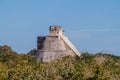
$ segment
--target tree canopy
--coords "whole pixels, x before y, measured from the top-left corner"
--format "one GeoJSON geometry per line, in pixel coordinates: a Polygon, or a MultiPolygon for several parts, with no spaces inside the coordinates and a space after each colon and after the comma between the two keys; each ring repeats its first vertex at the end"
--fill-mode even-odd
{"type": "Polygon", "coordinates": [[[91,54],[87,52],[82,53],[82,54],[80,57],[76,56],[75,57],[67,56],[62,59],[55,60],[48,63],[42,62],[38,62],[36,58],[36,57],[25,54],[19,54],[11,49],[11,47],[10,47],[6,45],[0,47],[0,80],[120,80],[120,58],[119,56],[115,56],[110,54],[100,53],[95,54],[91,54]]]}

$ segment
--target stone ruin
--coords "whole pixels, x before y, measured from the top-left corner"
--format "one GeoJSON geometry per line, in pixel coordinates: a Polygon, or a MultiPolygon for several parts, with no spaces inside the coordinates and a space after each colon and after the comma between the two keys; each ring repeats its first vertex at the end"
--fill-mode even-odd
{"type": "Polygon", "coordinates": [[[76,56],[74,55],[80,56],[80,53],[71,42],[64,34],[64,31],[63,31],[61,26],[50,26],[49,31],[49,35],[47,36],[38,36],[37,39],[37,48],[36,50],[32,50],[27,54],[31,55],[36,56],[38,61],[49,62],[56,59],[59,59],[63,57],[71,55],[69,56],[76,56]]]}

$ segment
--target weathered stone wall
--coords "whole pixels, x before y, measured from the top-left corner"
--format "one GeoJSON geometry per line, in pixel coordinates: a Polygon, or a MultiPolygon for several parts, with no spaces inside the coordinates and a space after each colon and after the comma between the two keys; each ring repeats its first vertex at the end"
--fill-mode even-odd
{"type": "Polygon", "coordinates": [[[50,62],[51,61],[57,59],[61,59],[63,57],[70,55],[70,56],[74,56],[73,51],[71,50],[62,50],[60,51],[39,51],[36,53],[38,56],[38,61],[50,62]]]}
{"type": "Polygon", "coordinates": [[[56,59],[60,59],[61,58],[69,55],[73,56],[77,54],[79,56],[79,52],[77,50],[67,38],[61,35],[64,35],[62,28],[59,26],[50,26],[50,32],[48,36],[39,36],[37,40],[37,50],[32,50],[28,53],[31,55],[37,56],[38,61],[50,62],[51,61],[56,59]],[[76,53],[77,51],[78,53],[76,53]]]}
{"type": "Polygon", "coordinates": [[[58,40],[56,41],[45,41],[43,44],[43,46],[42,50],[53,51],[66,50],[66,49],[62,40],[58,40]]]}
{"type": "Polygon", "coordinates": [[[43,41],[44,41],[46,37],[44,36],[39,36],[37,39],[37,50],[38,50],[42,49],[43,45],[43,41]]]}

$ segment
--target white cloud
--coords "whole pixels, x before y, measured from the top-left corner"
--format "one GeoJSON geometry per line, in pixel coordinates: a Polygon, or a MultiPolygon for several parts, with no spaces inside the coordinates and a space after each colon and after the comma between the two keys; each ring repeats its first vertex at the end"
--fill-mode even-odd
{"type": "Polygon", "coordinates": [[[93,28],[95,29],[83,29],[77,30],[73,30],[67,33],[69,34],[71,38],[80,39],[88,39],[93,38],[97,36],[98,33],[99,37],[96,38],[102,37],[105,38],[105,36],[106,36],[110,33],[117,32],[119,31],[120,33],[120,30],[119,29],[107,28],[101,28],[97,29],[93,28]],[[109,33],[107,34],[103,35],[105,34],[102,33],[109,33]]]}
{"type": "Polygon", "coordinates": [[[116,31],[120,31],[119,29],[106,28],[101,28],[97,29],[82,29],[74,31],[71,32],[111,32],[116,31]]]}
{"type": "Polygon", "coordinates": [[[79,49],[81,50],[79,51],[88,51],[93,53],[94,51],[95,53],[100,51],[103,50],[106,52],[112,52],[117,53],[119,52],[115,52],[119,49],[120,39],[119,37],[120,29],[106,28],[101,28],[99,29],[84,29],[76,30],[72,30],[67,33],[69,38],[73,41],[73,45],[74,43],[78,48],[79,49]]]}

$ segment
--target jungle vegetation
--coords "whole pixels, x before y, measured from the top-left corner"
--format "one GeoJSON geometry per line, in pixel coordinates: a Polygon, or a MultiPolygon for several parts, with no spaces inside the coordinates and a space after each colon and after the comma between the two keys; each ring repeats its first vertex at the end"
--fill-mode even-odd
{"type": "Polygon", "coordinates": [[[105,54],[101,53],[91,54],[87,52],[82,53],[82,54],[80,57],[76,56],[75,57],[67,56],[62,59],[55,60],[48,63],[42,62],[38,62],[36,58],[36,57],[25,54],[19,54],[11,49],[11,47],[10,47],[6,45],[0,47],[0,80],[120,80],[120,56],[116,56],[111,54],[103,53],[105,54]]]}

